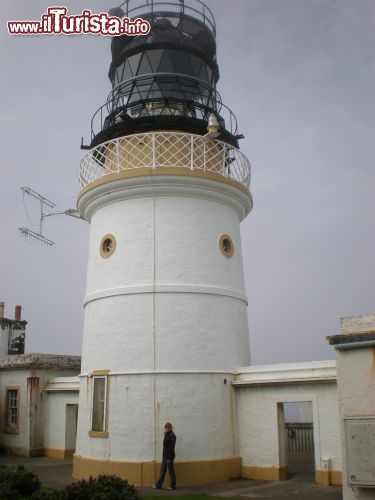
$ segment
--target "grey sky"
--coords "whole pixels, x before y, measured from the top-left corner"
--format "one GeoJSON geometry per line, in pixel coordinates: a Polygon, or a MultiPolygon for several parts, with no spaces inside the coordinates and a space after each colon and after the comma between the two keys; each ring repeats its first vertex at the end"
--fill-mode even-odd
{"type": "MultiPolygon", "coordinates": [[[[375,282],[375,201],[375,110],[374,99],[375,77],[375,3],[370,0],[211,0],[206,2],[213,10],[217,24],[218,59],[221,76],[218,87],[224,103],[237,115],[239,131],[246,136],[239,146],[252,162],[252,190],[255,208],[242,225],[243,249],[247,293],[249,300],[249,324],[253,364],[326,359],[335,356],[323,337],[339,330],[339,317],[374,312],[375,282]]],[[[80,353],[81,348],[85,279],[89,229],[87,223],[60,215],[48,218],[44,226],[45,235],[56,243],[52,249],[37,243],[29,244],[18,233],[18,226],[31,226],[24,209],[20,187],[29,186],[57,203],[56,211],[75,206],[81,135],[88,143],[91,116],[105,101],[110,89],[107,73],[110,60],[110,39],[102,36],[10,36],[6,28],[6,20],[38,20],[51,4],[45,1],[4,0],[1,5],[1,142],[0,225],[1,231],[0,262],[0,300],[6,301],[6,316],[12,316],[16,304],[23,304],[23,317],[28,321],[27,352],[80,353]]],[[[69,0],[62,3],[73,15],[88,7],[94,13],[106,11],[114,5],[107,0],[69,0]]],[[[38,205],[28,199],[27,208],[33,223],[38,223],[38,205]]]]}

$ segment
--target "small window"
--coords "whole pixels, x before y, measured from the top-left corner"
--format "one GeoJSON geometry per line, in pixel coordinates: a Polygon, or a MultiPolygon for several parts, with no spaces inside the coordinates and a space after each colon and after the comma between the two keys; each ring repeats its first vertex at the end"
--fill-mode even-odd
{"type": "Polygon", "coordinates": [[[107,380],[107,376],[94,376],[93,379],[92,411],[92,421],[91,430],[95,432],[106,432],[106,400],[107,380]]]}
{"type": "Polygon", "coordinates": [[[234,247],[232,239],[226,234],[225,234],[220,237],[219,244],[220,249],[222,253],[225,257],[230,258],[233,256],[234,251],[234,247]]]}
{"type": "Polygon", "coordinates": [[[100,243],[100,254],[103,258],[107,258],[111,256],[114,252],[116,248],[116,241],[115,237],[111,234],[106,234],[102,239],[100,243]]]}
{"type": "Polygon", "coordinates": [[[19,421],[19,388],[8,388],[6,391],[5,419],[5,432],[12,433],[18,433],[19,421]]]}

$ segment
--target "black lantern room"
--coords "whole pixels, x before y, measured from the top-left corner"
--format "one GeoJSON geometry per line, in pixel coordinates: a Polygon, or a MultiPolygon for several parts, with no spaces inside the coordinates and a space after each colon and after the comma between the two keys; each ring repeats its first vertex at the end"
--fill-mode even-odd
{"type": "Polygon", "coordinates": [[[97,111],[92,120],[92,147],[114,138],[147,131],[164,130],[184,131],[192,134],[206,135],[209,118],[215,117],[218,124],[219,139],[238,147],[238,137],[235,116],[223,104],[215,86],[219,78],[219,71],[216,59],[215,22],[211,11],[199,0],[174,0],[163,2],[159,0],[127,0],[121,6],[110,11],[110,15],[132,19],[142,18],[150,23],[151,29],[147,35],[113,37],[111,46],[112,58],[109,73],[112,89],[105,104],[97,111]]]}

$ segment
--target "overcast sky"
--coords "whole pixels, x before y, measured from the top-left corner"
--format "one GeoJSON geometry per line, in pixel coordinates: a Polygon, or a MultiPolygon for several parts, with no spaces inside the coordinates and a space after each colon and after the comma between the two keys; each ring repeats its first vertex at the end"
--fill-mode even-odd
{"type": "MultiPolygon", "coordinates": [[[[339,317],[375,312],[375,201],[375,104],[375,2],[371,0],[207,0],[216,17],[218,58],[221,77],[218,88],[224,102],[238,116],[239,132],[245,135],[239,146],[251,161],[254,209],[242,224],[243,250],[253,364],[332,359],[335,353],[327,344],[325,336],[339,331],[339,317]]],[[[23,305],[23,318],[28,321],[26,352],[81,354],[83,315],[89,228],[85,222],[62,215],[47,217],[43,229],[45,236],[56,243],[51,247],[26,241],[17,230],[23,225],[38,231],[39,207],[37,202],[23,199],[20,186],[28,186],[56,203],[55,211],[76,207],[81,135],[88,144],[91,116],[105,101],[111,87],[107,75],[110,59],[110,39],[99,35],[53,36],[12,36],[7,33],[6,20],[38,20],[52,3],[41,0],[2,0],[1,5],[1,102],[0,261],[0,300],[6,301],[6,316],[12,317],[17,304],[23,305]]],[[[69,14],[79,14],[86,8],[97,14],[116,5],[106,0],[65,0],[69,14]]]]}

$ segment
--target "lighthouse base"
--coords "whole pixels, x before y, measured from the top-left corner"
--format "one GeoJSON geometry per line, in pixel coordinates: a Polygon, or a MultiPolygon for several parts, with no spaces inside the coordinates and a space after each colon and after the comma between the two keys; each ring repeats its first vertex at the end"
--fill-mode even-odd
{"type": "MultiPolygon", "coordinates": [[[[95,477],[102,474],[113,475],[126,479],[130,483],[136,486],[151,486],[155,484],[159,476],[160,462],[151,461],[149,462],[138,462],[103,460],[94,459],[78,455],[74,455],[73,460],[73,477],[76,479],[88,479],[90,476],[95,477]]],[[[214,459],[191,461],[179,461],[175,462],[175,468],[178,487],[197,486],[222,482],[235,478],[241,477],[242,465],[242,461],[241,457],[226,457],[219,459],[214,459]]],[[[166,485],[168,485],[168,475],[166,478],[166,485]]]]}

